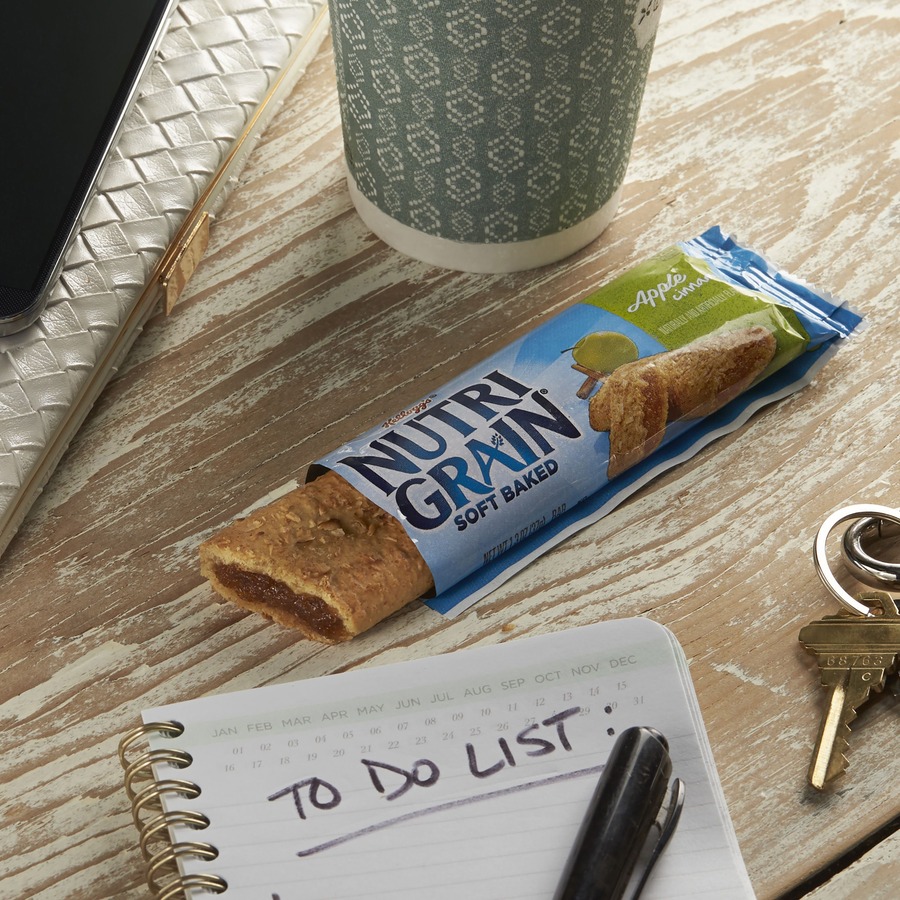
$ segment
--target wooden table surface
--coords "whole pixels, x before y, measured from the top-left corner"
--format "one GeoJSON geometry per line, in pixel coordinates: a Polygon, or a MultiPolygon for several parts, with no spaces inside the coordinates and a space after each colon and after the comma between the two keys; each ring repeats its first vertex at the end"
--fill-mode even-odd
{"type": "Polygon", "coordinates": [[[680,0],[664,12],[621,210],[602,238],[561,264],[510,276],[474,276],[437,269],[399,255],[369,234],[351,206],[343,176],[341,136],[329,42],[267,131],[213,228],[210,250],[172,318],[154,317],[92,413],[0,564],[0,898],[141,898],[147,895],[116,754],[117,740],[150,705],[503,641],[615,617],[647,615],[672,629],[686,652],[739,842],[758,897],[894,897],[900,878],[900,708],[896,684],[866,708],[854,726],[850,769],[831,790],[817,794],[804,779],[824,699],[813,660],[796,642],[801,625],[838,608],[812,570],[811,543],[824,516],[853,501],[900,506],[900,417],[897,268],[900,219],[900,8],[889,0],[680,0]],[[610,516],[560,545],[458,619],[446,620],[417,602],[349,644],[326,648],[218,601],[198,573],[197,544],[253,502],[302,474],[310,461],[396,411],[655,251],[719,222],[796,273],[840,295],[864,313],[869,328],[843,346],[811,384],[652,483],[610,516]]]}

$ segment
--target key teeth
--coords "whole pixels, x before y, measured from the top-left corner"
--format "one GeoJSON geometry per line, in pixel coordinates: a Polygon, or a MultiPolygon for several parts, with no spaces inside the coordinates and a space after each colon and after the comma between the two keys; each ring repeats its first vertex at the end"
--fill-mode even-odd
{"type": "Polygon", "coordinates": [[[834,736],[834,741],[827,756],[823,758],[823,748],[821,744],[821,734],[813,754],[808,773],[808,781],[815,788],[821,791],[831,782],[844,773],[849,767],[848,755],[850,748],[849,739],[852,733],[848,723],[857,716],[856,709],[849,709],[843,721],[838,727],[834,736]]]}
{"type": "Polygon", "coordinates": [[[843,740],[845,746],[839,750],[836,747],[822,772],[819,766],[818,760],[814,755],[808,775],[809,783],[818,790],[822,790],[831,782],[843,774],[849,767],[847,752],[850,746],[843,740]]]}

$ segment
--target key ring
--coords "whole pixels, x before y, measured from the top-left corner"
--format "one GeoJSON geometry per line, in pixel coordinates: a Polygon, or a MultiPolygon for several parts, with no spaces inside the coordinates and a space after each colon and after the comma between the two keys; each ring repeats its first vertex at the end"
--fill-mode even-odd
{"type": "Polygon", "coordinates": [[[880,518],[866,517],[860,519],[848,528],[844,534],[841,546],[842,557],[845,564],[858,580],[877,588],[889,588],[900,589],[900,564],[874,558],[865,550],[864,543],[900,536],[900,526],[880,518]]]}
{"type": "MultiPolygon", "coordinates": [[[[821,526],[814,541],[813,558],[816,571],[829,590],[842,605],[857,615],[871,617],[875,615],[869,607],[854,598],[840,586],[829,567],[825,551],[825,546],[828,535],[838,524],[851,519],[881,519],[900,527],[900,511],[884,506],[872,504],[855,504],[840,509],[828,516],[821,526]]],[[[884,571],[884,567],[894,565],[874,560],[879,573],[884,571]]],[[[868,534],[868,529],[876,526],[868,525],[864,529],[868,534]]],[[[853,559],[858,562],[858,558],[854,555],[853,559]]],[[[855,570],[851,565],[851,569],[855,575],[855,570]]]]}

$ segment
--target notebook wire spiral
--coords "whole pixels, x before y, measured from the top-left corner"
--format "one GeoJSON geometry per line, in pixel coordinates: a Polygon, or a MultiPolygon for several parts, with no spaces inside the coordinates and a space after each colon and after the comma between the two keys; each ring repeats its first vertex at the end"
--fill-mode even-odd
{"type": "Polygon", "coordinates": [[[211,824],[205,814],[192,809],[166,809],[162,797],[169,796],[189,802],[200,796],[201,788],[188,778],[155,778],[154,766],[167,765],[180,770],[189,768],[193,760],[188,752],[172,748],[147,749],[132,757],[128,754],[143,740],[154,734],[164,737],[176,737],[183,733],[183,726],[173,721],[147,723],[126,734],[119,743],[118,757],[124,772],[125,790],[131,804],[134,823],[139,835],[139,846],[146,865],[147,883],[152,895],[159,900],[176,900],[189,897],[191,889],[201,889],[217,894],[225,893],[228,885],[222,877],[213,873],[183,873],[177,864],[181,858],[193,858],[211,862],[218,857],[218,850],[210,843],[200,840],[174,840],[170,827],[181,826],[201,832],[211,824]]]}

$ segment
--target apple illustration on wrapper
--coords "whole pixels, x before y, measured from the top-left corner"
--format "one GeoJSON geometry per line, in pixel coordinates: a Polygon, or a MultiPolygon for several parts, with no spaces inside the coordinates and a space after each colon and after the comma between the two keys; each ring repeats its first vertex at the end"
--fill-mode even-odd
{"type": "Polygon", "coordinates": [[[585,381],[576,393],[579,398],[588,399],[599,383],[621,365],[635,361],[639,356],[638,348],[632,340],[621,333],[605,331],[591,333],[581,338],[571,350],[574,362],[572,368],[587,376],[585,381]]]}

